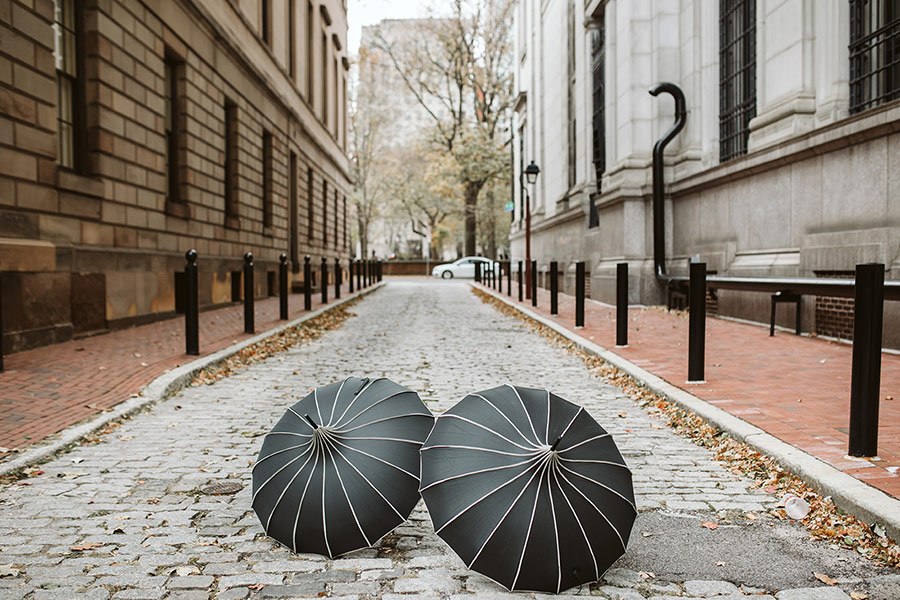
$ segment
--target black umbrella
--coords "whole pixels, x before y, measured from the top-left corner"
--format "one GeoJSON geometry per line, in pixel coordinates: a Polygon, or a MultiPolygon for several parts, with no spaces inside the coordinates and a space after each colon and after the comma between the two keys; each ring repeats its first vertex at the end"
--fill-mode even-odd
{"type": "Polygon", "coordinates": [[[470,567],[512,590],[556,592],[599,579],[602,574],[624,553],[636,514],[631,475],[611,436],[584,409],[543,390],[506,385],[470,395],[438,418],[422,449],[422,494],[437,532],[470,567]]]}
{"type": "Polygon", "coordinates": [[[416,393],[387,379],[349,378],[316,389],[288,410],[265,439],[253,471],[253,507],[267,534],[296,552],[312,552],[333,557],[372,545],[407,519],[419,498],[420,449],[433,424],[433,417],[416,393]]]}

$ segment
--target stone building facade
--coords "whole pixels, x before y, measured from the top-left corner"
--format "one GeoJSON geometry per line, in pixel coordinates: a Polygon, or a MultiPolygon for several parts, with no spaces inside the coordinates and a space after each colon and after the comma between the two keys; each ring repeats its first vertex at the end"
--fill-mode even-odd
{"type": "MultiPolygon", "coordinates": [[[[673,122],[674,108],[669,96],[652,97],[647,90],[661,80],[677,84],[687,99],[687,126],[666,149],[666,260],[671,273],[686,274],[688,257],[699,255],[713,271],[723,275],[830,277],[851,277],[857,262],[884,262],[888,279],[900,279],[900,93],[900,2],[876,0],[520,0],[517,7],[517,46],[516,165],[519,172],[533,159],[543,171],[534,188],[518,188],[512,242],[514,258],[524,255],[524,208],[527,194],[532,208],[533,256],[545,271],[549,260],[558,260],[571,275],[576,260],[587,260],[593,297],[614,302],[615,264],[624,261],[631,265],[631,302],[660,303],[665,290],[654,279],[651,163],[653,146],[673,122]]],[[[803,298],[804,330],[847,338],[852,302],[803,298]]],[[[769,298],[766,294],[719,291],[717,306],[719,314],[759,321],[768,320],[769,298]]],[[[900,346],[900,306],[888,301],[885,316],[885,345],[900,346]]],[[[795,309],[781,305],[778,322],[791,327],[795,309]]]]}
{"type": "Polygon", "coordinates": [[[178,293],[185,252],[192,247],[199,251],[200,306],[225,304],[240,299],[242,255],[249,251],[255,256],[257,296],[276,293],[279,254],[287,253],[296,279],[304,255],[347,258],[349,251],[346,92],[346,6],[344,0],[7,0],[0,3],[0,263],[5,353],[170,316],[180,309],[178,293]]]}

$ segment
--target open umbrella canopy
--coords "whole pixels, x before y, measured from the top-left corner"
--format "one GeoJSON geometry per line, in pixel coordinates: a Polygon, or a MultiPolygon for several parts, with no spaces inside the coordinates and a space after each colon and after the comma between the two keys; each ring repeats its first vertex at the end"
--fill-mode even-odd
{"type": "Polygon", "coordinates": [[[420,449],[433,424],[433,417],[415,392],[387,379],[351,378],[318,388],[289,408],[265,439],[253,471],[253,507],[267,534],[294,551],[316,553],[334,557],[371,545],[406,520],[419,499],[420,449]]]}
{"type": "Polygon", "coordinates": [[[545,390],[506,385],[470,395],[438,418],[422,449],[422,494],[437,532],[470,567],[512,590],[557,592],[598,579],[624,553],[636,515],[631,475],[611,436],[584,409],[545,390]]]}

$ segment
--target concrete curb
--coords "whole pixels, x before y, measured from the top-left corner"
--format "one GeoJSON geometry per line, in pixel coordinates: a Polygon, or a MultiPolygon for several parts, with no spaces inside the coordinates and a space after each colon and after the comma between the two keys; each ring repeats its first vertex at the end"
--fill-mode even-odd
{"type": "Polygon", "coordinates": [[[315,310],[209,355],[197,359],[166,372],[149,383],[140,391],[138,396],[130,398],[92,419],[72,426],[55,435],[54,439],[31,448],[0,464],[0,476],[6,475],[47,459],[59,453],[91,433],[100,429],[109,423],[134,413],[146,406],[163,400],[185,387],[197,373],[206,368],[220,363],[239,352],[243,349],[321,315],[354,299],[367,295],[386,285],[383,281],[315,310]]]}
{"type": "Polygon", "coordinates": [[[877,489],[864,483],[753,425],[683,390],[612,352],[570,331],[557,323],[522,306],[488,288],[471,286],[487,293],[531,319],[553,330],[582,349],[603,359],[642,383],[651,390],[689,410],[734,438],[744,442],[758,451],[776,460],[781,466],[798,476],[824,496],[830,496],[838,507],[869,524],[880,523],[892,540],[900,540],[900,501],[877,489]]]}

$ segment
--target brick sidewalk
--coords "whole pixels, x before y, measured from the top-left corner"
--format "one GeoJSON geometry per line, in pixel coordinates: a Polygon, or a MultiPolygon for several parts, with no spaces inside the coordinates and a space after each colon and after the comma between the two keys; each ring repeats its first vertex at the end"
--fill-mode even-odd
{"type": "MultiPolygon", "coordinates": [[[[878,448],[880,461],[847,458],[852,349],[850,345],[776,331],[775,337],[769,337],[767,328],[716,318],[707,318],[705,383],[686,385],[688,324],[687,313],[671,313],[659,308],[630,308],[629,315],[628,347],[615,348],[615,308],[592,300],[585,301],[585,328],[574,330],[574,296],[559,294],[559,316],[550,316],[550,291],[539,288],[537,310],[525,299],[525,306],[615,353],[675,385],[797,447],[842,471],[895,497],[900,497],[900,476],[896,472],[900,466],[900,356],[883,353],[878,448]]],[[[517,287],[513,285],[513,300],[517,300],[517,287]]]]}
{"type": "MultiPolygon", "coordinates": [[[[164,372],[198,358],[185,355],[184,322],[182,317],[4,356],[5,371],[0,374],[0,447],[19,448],[39,442],[49,436],[123,402],[164,372]]],[[[200,356],[206,356],[252,336],[243,333],[243,304],[200,312],[200,356]]],[[[280,324],[278,298],[257,299],[255,306],[255,330],[260,333],[280,324]]],[[[303,294],[292,294],[289,299],[289,315],[292,320],[303,313],[303,294]]],[[[313,294],[313,310],[321,305],[320,293],[313,294]]],[[[329,301],[334,301],[334,286],[329,289],[329,301]]],[[[341,296],[350,293],[346,285],[341,296]]],[[[1,459],[10,453],[0,453],[1,459]]]]}

